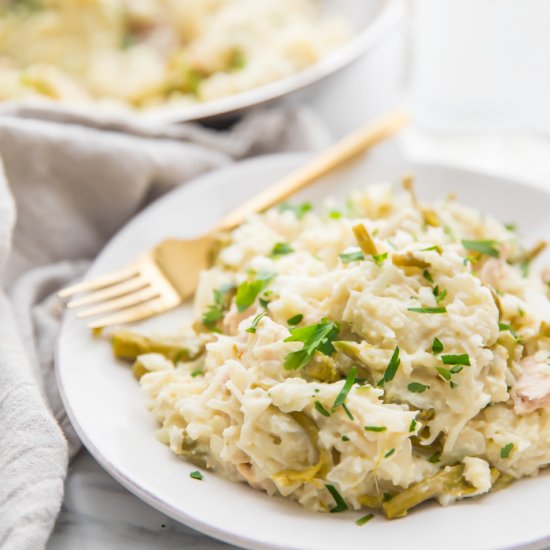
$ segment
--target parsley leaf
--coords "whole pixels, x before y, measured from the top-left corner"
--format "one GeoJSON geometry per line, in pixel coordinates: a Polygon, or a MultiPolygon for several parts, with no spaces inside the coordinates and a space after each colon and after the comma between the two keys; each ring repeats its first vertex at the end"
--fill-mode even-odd
{"type": "Polygon", "coordinates": [[[424,278],[425,279],[429,282],[432,283],[434,282],[432,276],[428,270],[424,270],[422,274],[424,278]]]}
{"type": "Polygon", "coordinates": [[[437,285],[433,288],[432,292],[435,298],[438,305],[444,300],[447,295],[447,291],[446,289],[440,290],[438,285],[437,285]]]}
{"type": "Polygon", "coordinates": [[[504,459],[508,458],[514,446],[513,443],[509,443],[500,449],[500,457],[504,459]]]}
{"type": "Polygon", "coordinates": [[[255,316],[253,320],[252,321],[251,325],[246,331],[250,333],[256,333],[256,330],[259,322],[262,318],[266,316],[266,312],[264,311],[255,316]]]}
{"type": "Polygon", "coordinates": [[[520,342],[520,340],[521,340],[517,334],[509,324],[503,323],[499,323],[499,330],[502,331],[509,331],[515,340],[516,342],[520,342]]]}
{"type": "Polygon", "coordinates": [[[353,251],[341,253],[339,256],[342,262],[345,263],[349,263],[355,261],[360,261],[365,259],[365,257],[362,251],[360,250],[353,250],[353,251]]]}
{"type": "Polygon", "coordinates": [[[331,412],[335,412],[335,411],[340,405],[344,405],[347,396],[350,391],[356,380],[356,368],[354,365],[350,370],[347,376],[346,380],[331,409],[331,412]]]}
{"type": "Polygon", "coordinates": [[[322,415],[326,417],[328,417],[330,416],[330,412],[325,409],[321,402],[317,400],[314,404],[315,409],[322,415]]]}
{"type": "Polygon", "coordinates": [[[256,275],[256,279],[252,281],[245,281],[238,287],[235,300],[239,312],[242,312],[249,308],[255,301],[258,295],[266,288],[270,281],[274,278],[275,274],[271,272],[260,272],[256,275]]]}
{"type": "Polygon", "coordinates": [[[377,266],[382,266],[384,262],[388,257],[388,253],[384,251],[384,253],[377,254],[373,254],[372,257],[374,261],[377,266]]]}
{"type": "Polygon", "coordinates": [[[214,302],[208,306],[202,317],[203,324],[211,330],[214,330],[217,322],[223,318],[225,312],[229,306],[229,296],[235,285],[229,284],[213,290],[214,302]]]}
{"type": "Polygon", "coordinates": [[[298,314],[292,317],[287,320],[287,324],[291,326],[295,326],[299,324],[303,319],[303,314],[298,314]]]}
{"type": "Polygon", "coordinates": [[[294,252],[294,249],[287,243],[280,242],[275,244],[272,250],[271,255],[273,257],[275,257],[285,255],[294,252]]]}
{"type": "Polygon", "coordinates": [[[415,393],[422,393],[428,389],[430,388],[430,386],[417,382],[411,382],[407,387],[410,392],[415,393]]]}
{"type": "Polygon", "coordinates": [[[324,319],[319,323],[299,328],[295,328],[290,331],[292,334],[283,341],[287,342],[291,342],[295,341],[304,343],[303,349],[287,354],[285,358],[284,365],[285,369],[290,370],[297,370],[307,365],[316,351],[329,355],[335,351],[332,342],[337,338],[340,326],[335,322],[324,319]]]}
{"type": "Polygon", "coordinates": [[[325,486],[330,493],[336,503],[336,507],[329,509],[330,513],[337,513],[342,512],[348,510],[348,506],[342,497],[334,486],[330,484],[326,484],[325,486]]]}
{"type": "Polygon", "coordinates": [[[287,203],[280,204],[278,208],[280,212],[289,211],[293,212],[298,220],[300,220],[309,212],[313,211],[312,203],[306,202],[299,205],[294,205],[287,203]]]}
{"type": "Polygon", "coordinates": [[[389,457],[395,453],[395,448],[391,448],[390,450],[385,453],[384,458],[388,458],[389,457]]]}
{"type": "Polygon", "coordinates": [[[462,245],[466,250],[476,252],[480,254],[498,258],[500,254],[499,255],[499,250],[494,246],[498,244],[495,240],[462,240],[462,245]]]}
{"type": "Polygon", "coordinates": [[[384,373],[383,381],[384,383],[393,380],[394,377],[401,362],[399,355],[400,350],[397,345],[391,357],[389,364],[384,373]]]}
{"type": "Polygon", "coordinates": [[[189,474],[192,479],[201,480],[203,480],[204,477],[202,473],[197,470],[195,471],[194,471],[189,474]]]}
{"type": "Polygon", "coordinates": [[[468,354],[460,354],[458,355],[441,355],[441,359],[444,365],[459,365],[470,366],[470,359],[468,354]]]}
{"type": "Polygon", "coordinates": [[[451,380],[452,375],[449,369],[447,369],[443,367],[436,367],[436,369],[441,376],[446,380],[448,381],[451,380]]]}
{"type": "Polygon", "coordinates": [[[417,423],[416,419],[413,418],[411,421],[409,428],[409,433],[411,433],[415,431],[416,429],[417,423]]]}
{"type": "Polygon", "coordinates": [[[382,432],[387,430],[387,427],[383,426],[364,426],[364,430],[366,431],[377,432],[382,432]]]}
{"type": "Polygon", "coordinates": [[[437,451],[439,452],[435,452],[432,456],[431,455],[428,459],[429,462],[434,464],[440,462],[440,460],[441,452],[437,451]]]}
{"type": "Polygon", "coordinates": [[[406,310],[413,312],[420,313],[435,314],[439,314],[446,313],[447,311],[446,307],[421,307],[417,308],[409,308],[406,310]]]}
{"type": "Polygon", "coordinates": [[[432,345],[432,352],[433,354],[437,354],[442,352],[444,348],[442,343],[438,338],[434,338],[432,345]]]}

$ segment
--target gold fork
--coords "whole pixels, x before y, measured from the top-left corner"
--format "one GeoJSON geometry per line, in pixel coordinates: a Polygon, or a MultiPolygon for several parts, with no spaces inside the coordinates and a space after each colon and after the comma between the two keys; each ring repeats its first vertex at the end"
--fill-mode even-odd
{"type": "Polygon", "coordinates": [[[109,313],[87,325],[91,328],[96,329],[112,325],[138,321],[167,311],[178,306],[194,293],[200,271],[207,267],[209,254],[216,235],[220,232],[230,230],[244,221],[251,213],[260,212],[285,199],[351,158],[395,133],[407,122],[407,117],[402,111],[395,111],[349,134],[275,184],[244,203],[226,216],[206,234],[193,239],[178,240],[170,239],[163,241],[152,249],[141,254],[128,266],[92,280],[84,281],[61,290],[58,296],[65,298],[81,293],[88,293],[67,303],[67,308],[89,306],[77,315],[80,319],[109,313]]]}

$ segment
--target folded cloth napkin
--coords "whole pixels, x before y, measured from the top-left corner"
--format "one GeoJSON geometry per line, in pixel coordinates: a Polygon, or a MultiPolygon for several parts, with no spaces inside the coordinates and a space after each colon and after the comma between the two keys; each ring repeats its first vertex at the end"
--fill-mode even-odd
{"type": "Polygon", "coordinates": [[[218,132],[193,125],[183,125],[156,131],[155,135],[118,133],[98,128],[6,115],[0,117],[0,200],[0,405],[0,545],[3,550],[43,548],[51,531],[61,504],[68,459],[76,453],[80,444],[66,417],[56,386],[53,369],[54,348],[63,309],[55,294],[57,290],[82,274],[111,235],[152,199],[195,176],[247,156],[280,151],[318,148],[328,141],[327,133],[308,110],[266,110],[251,113],[230,130],[218,132]]]}

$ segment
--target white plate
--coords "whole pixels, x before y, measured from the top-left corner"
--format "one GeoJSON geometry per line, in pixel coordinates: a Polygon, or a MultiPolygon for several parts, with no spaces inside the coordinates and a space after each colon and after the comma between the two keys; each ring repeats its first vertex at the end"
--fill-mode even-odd
{"type": "Polygon", "coordinates": [[[66,120],[103,126],[143,126],[174,123],[215,118],[237,113],[255,106],[267,103],[310,86],[341,70],[355,61],[385,39],[392,30],[403,20],[405,8],[402,0],[321,0],[323,11],[343,16],[350,21],[354,34],[352,39],[318,62],[300,72],[253,89],[231,96],[187,107],[162,107],[141,111],[122,110],[102,108],[92,104],[79,106],[67,105],[38,99],[3,102],[0,106],[0,112],[18,112],[41,117],[66,120]]]}
{"type": "MultiPolygon", "coordinates": [[[[72,422],[87,448],[116,479],[142,499],[176,519],[214,537],[249,548],[333,550],[338,549],[401,550],[405,549],[492,550],[507,548],[541,548],[550,541],[550,475],[523,480],[500,492],[445,508],[434,504],[420,507],[406,518],[390,522],[378,517],[360,529],[353,522],[359,513],[314,514],[280,498],[271,498],[244,485],[228,482],[208,472],[202,482],[188,478],[194,467],[179,459],[155,438],[155,423],[145,408],[146,401],[128,367],[115,361],[106,342],[93,339],[86,328],[70,314],[66,317],[60,339],[57,358],[57,375],[64,402],[72,422]]],[[[301,162],[303,155],[290,154],[266,157],[242,163],[200,178],[162,198],[131,221],[109,244],[97,259],[89,273],[90,277],[120,266],[141,250],[167,236],[191,236],[209,227],[224,213],[301,162]]],[[[530,240],[550,233],[550,195],[540,190],[484,175],[447,168],[395,161],[387,164],[367,156],[300,194],[319,203],[328,193],[341,198],[352,188],[374,181],[395,180],[407,169],[415,173],[419,195],[427,199],[456,191],[462,201],[491,213],[506,221],[515,221],[530,240]]],[[[186,307],[148,322],[148,326],[165,327],[190,313],[186,307]]]]}

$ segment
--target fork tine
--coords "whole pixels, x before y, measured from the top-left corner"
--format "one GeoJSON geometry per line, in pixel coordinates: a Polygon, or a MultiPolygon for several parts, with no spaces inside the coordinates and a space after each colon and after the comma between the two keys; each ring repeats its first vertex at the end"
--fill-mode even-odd
{"type": "Polygon", "coordinates": [[[65,288],[58,292],[58,297],[65,298],[71,296],[80,292],[96,290],[119,283],[138,274],[139,271],[136,265],[134,265],[109,273],[91,280],[78,283],[65,288]]]}
{"type": "Polygon", "coordinates": [[[93,307],[87,309],[77,314],[77,318],[85,318],[112,311],[120,310],[143,303],[159,296],[158,291],[150,287],[147,287],[143,289],[118,298],[113,299],[93,307]]]}
{"type": "Polygon", "coordinates": [[[137,276],[117,284],[112,285],[104,289],[95,291],[81,298],[73,299],[67,303],[67,308],[72,309],[87,305],[106,301],[115,298],[120,297],[147,286],[149,282],[141,276],[137,276]]]}
{"type": "Polygon", "coordinates": [[[98,329],[113,325],[128,323],[148,318],[164,311],[167,309],[160,299],[148,301],[134,307],[126,309],[122,311],[106,317],[101,318],[95,321],[88,323],[88,327],[92,329],[98,329]]]}

